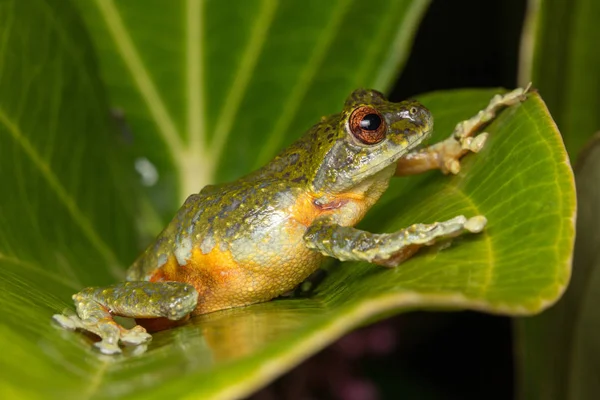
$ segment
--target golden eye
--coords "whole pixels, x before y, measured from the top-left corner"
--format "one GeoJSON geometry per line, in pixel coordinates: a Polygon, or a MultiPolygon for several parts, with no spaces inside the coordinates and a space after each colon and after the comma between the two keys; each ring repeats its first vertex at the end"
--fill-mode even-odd
{"type": "Polygon", "coordinates": [[[410,113],[411,115],[415,115],[418,111],[416,107],[411,107],[410,109],[410,113]]]}
{"type": "Polygon", "coordinates": [[[351,115],[349,121],[350,130],[354,137],[364,144],[368,144],[370,145],[380,143],[385,138],[386,126],[384,119],[376,109],[368,106],[363,106],[354,110],[351,115]]]}

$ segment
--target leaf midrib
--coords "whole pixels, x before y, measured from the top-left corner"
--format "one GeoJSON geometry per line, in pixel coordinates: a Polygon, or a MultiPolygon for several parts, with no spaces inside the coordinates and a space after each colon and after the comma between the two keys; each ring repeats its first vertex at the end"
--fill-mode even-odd
{"type": "Polygon", "coordinates": [[[186,69],[188,83],[187,86],[188,91],[187,98],[188,110],[187,108],[188,121],[189,149],[200,148],[203,146],[205,140],[204,111],[204,92],[201,85],[201,78],[203,73],[201,53],[202,55],[203,40],[201,27],[203,8],[198,0],[186,0],[186,12],[187,16],[186,27],[187,60],[186,69]]]}
{"type": "Polygon", "coordinates": [[[188,0],[187,4],[189,17],[187,26],[188,58],[186,67],[188,80],[188,113],[189,144],[185,145],[177,128],[145,65],[124,24],[117,8],[112,0],[95,0],[96,5],[111,37],[117,48],[121,57],[138,89],[141,97],[144,101],[157,127],[157,131],[165,143],[179,178],[179,200],[181,201],[211,180],[206,174],[209,169],[206,164],[207,158],[203,153],[204,148],[195,144],[203,141],[205,123],[202,91],[200,87],[201,61],[201,30],[194,24],[190,22],[193,17],[201,16],[201,9],[199,0],[188,0]],[[197,46],[193,46],[195,40],[198,40],[197,46]]]}

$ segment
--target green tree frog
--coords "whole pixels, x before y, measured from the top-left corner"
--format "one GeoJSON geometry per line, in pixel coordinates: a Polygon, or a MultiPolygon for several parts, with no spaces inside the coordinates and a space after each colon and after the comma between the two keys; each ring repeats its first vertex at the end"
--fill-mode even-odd
{"type": "Polygon", "coordinates": [[[121,353],[120,344],[141,344],[152,338],[140,325],[127,330],[112,319],[114,315],[143,319],[160,318],[176,321],[194,315],[267,301],[293,289],[319,268],[325,256],[343,260],[362,260],[388,267],[395,267],[411,256],[420,248],[467,232],[476,233],[484,229],[487,220],[482,216],[458,216],[447,221],[413,225],[393,233],[376,234],[353,228],[385,192],[392,177],[439,169],[445,173],[457,173],[460,168],[460,158],[469,152],[479,152],[487,137],[485,133],[475,136],[481,126],[492,119],[501,108],[523,101],[526,89],[519,89],[493,98],[488,107],[469,120],[461,122],[447,140],[422,149],[418,147],[432,132],[433,118],[429,110],[417,101],[388,102],[378,91],[358,89],[348,97],[340,113],[323,118],[300,138],[263,167],[233,182],[207,187],[188,198],[169,224],[129,269],[126,281],[105,287],[89,287],[73,296],[77,314],[55,315],[54,319],[64,328],[91,331],[102,339],[95,345],[105,354],[121,353]]]}

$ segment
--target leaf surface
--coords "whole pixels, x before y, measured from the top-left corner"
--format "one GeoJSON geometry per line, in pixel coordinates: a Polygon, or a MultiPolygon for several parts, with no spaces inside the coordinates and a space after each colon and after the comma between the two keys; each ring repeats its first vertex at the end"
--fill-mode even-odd
{"type": "MultiPolygon", "coordinates": [[[[449,248],[425,251],[394,270],[361,263],[330,265],[329,275],[309,298],[284,299],[202,316],[180,328],[157,333],[146,354],[103,358],[92,350],[90,337],[52,327],[50,316],[71,305],[70,294],[86,285],[100,285],[111,281],[136,254],[135,216],[138,212],[138,190],[132,178],[132,156],[154,151],[168,161],[170,149],[161,147],[157,130],[147,142],[134,134],[155,123],[150,112],[126,83],[122,97],[133,96],[124,114],[132,116],[130,130],[111,119],[93,52],[77,15],[68,2],[35,0],[35,7],[16,0],[0,0],[0,171],[4,196],[0,200],[0,302],[5,313],[0,321],[0,398],[160,398],[180,396],[207,398],[233,398],[247,395],[356,326],[393,313],[427,308],[458,309],[466,308],[513,315],[536,313],[556,300],[569,278],[573,232],[574,192],[571,172],[559,134],[542,100],[535,93],[524,103],[506,110],[488,129],[491,138],[480,154],[466,156],[460,175],[448,177],[435,172],[396,181],[361,226],[376,232],[391,231],[414,223],[448,219],[458,214],[486,216],[490,222],[484,233],[457,238],[449,248]]],[[[495,90],[464,91],[431,93],[420,98],[436,115],[436,141],[448,135],[455,123],[483,108],[495,90]]],[[[240,158],[240,169],[251,167],[264,145],[265,156],[298,135],[257,129],[249,147],[250,159],[240,158]]],[[[302,118],[334,111],[341,107],[340,90],[333,96],[302,118]]],[[[266,88],[266,104],[236,113],[235,124],[277,103],[266,88]]],[[[119,84],[109,84],[110,97],[116,102],[119,84]]],[[[222,166],[225,178],[239,167],[222,166]]],[[[115,3],[99,0],[95,5],[104,7],[115,3]]],[[[314,120],[301,127],[296,121],[290,125],[305,130],[314,120]]],[[[108,67],[102,66],[102,76],[108,81],[108,67]]],[[[229,140],[236,142],[238,131],[233,129],[229,140]]],[[[103,60],[111,53],[105,49],[99,52],[103,60]]],[[[240,143],[249,137],[240,130],[240,143]]],[[[310,80],[315,94],[319,85],[310,80]]],[[[292,74],[281,85],[294,81],[292,74]]],[[[161,91],[161,102],[170,104],[161,91]]],[[[252,95],[263,87],[258,82],[252,95]]],[[[323,87],[324,98],[331,92],[323,87]]],[[[174,200],[164,200],[169,208],[174,200]]]]}

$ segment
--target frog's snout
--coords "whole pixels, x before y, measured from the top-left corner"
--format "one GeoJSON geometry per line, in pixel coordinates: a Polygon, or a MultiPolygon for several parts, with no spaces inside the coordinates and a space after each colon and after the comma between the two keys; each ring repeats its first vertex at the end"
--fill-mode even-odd
{"type": "Polygon", "coordinates": [[[430,111],[420,104],[417,106],[413,106],[406,110],[404,110],[397,115],[396,121],[391,124],[392,131],[399,135],[410,144],[416,144],[428,138],[433,130],[433,117],[430,111]]]}
{"type": "Polygon", "coordinates": [[[428,136],[432,132],[433,128],[433,117],[430,111],[426,107],[422,107],[418,109],[418,110],[415,116],[413,116],[413,122],[417,128],[417,131],[423,135],[428,136]]]}
{"type": "Polygon", "coordinates": [[[430,111],[426,108],[422,106],[418,110],[415,114],[411,115],[411,119],[414,126],[413,133],[409,139],[413,142],[420,142],[428,138],[431,134],[433,130],[433,117],[430,111]]]}

